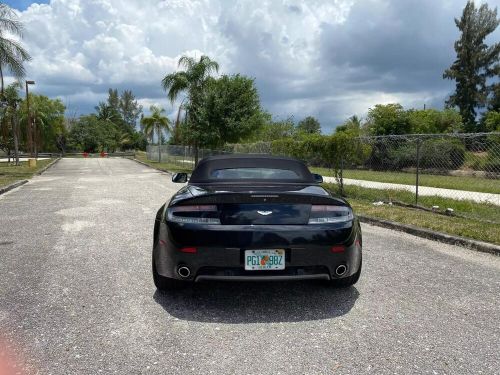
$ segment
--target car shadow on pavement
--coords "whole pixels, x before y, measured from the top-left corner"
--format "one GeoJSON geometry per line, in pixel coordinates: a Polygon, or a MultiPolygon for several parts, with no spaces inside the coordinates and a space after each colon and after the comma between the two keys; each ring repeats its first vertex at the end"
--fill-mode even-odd
{"type": "Polygon", "coordinates": [[[197,284],[185,289],[165,292],[156,291],[153,298],[159,304],[172,316],[182,320],[221,323],[258,323],[281,322],[294,322],[334,318],[348,313],[354,305],[359,295],[358,291],[355,287],[343,288],[334,288],[316,281],[304,281],[302,282],[264,282],[250,283],[240,282],[236,283],[208,282],[197,284]]]}

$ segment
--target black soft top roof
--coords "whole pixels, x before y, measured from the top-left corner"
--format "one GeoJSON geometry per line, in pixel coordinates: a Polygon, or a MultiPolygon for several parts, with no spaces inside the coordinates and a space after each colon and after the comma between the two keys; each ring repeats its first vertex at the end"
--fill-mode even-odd
{"type": "MultiPolygon", "coordinates": [[[[292,180],[271,180],[276,182],[297,183],[315,183],[314,177],[310,172],[305,164],[295,159],[290,158],[273,156],[262,154],[232,154],[226,155],[211,156],[202,159],[194,170],[190,179],[190,183],[208,183],[215,182],[219,183],[225,181],[223,180],[210,178],[213,170],[233,168],[270,168],[290,170],[294,171],[300,178],[292,180]]],[[[255,180],[245,179],[245,182],[262,182],[262,179],[255,180]]],[[[229,182],[230,180],[224,180],[229,182]]],[[[233,182],[237,180],[231,180],[233,182]]]]}

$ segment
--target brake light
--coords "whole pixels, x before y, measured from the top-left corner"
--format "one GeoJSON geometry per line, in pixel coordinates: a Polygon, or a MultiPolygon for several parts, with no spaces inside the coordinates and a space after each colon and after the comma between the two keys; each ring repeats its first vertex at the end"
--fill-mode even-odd
{"type": "Polygon", "coordinates": [[[331,252],[334,253],[343,253],[345,250],[345,246],[341,245],[336,245],[331,247],[331,252]]]}
{"type": "Polygon", "coordinates": [[[189,206],[178,206],[172,207],[167,210],[167,216],[169,221],[184,223],[212,224],[221,224],[216,204],[214,205],[191,205],[189,206]]]}
{"type": "Polygon", "coordinates": [[[349,207],[345,206],[323,205],[311,205],[311,211],[309,220],[309,224],[316,224],[335,223],[351,221],[353,219],[353,215],[352,211],[349,207]]]}
{"type": "Polygon", "coordinates": [[[185,248],[181,248],[180,251],[184,253],[197,253],[197,248],[195,247],[183,247],[185,248]]]}

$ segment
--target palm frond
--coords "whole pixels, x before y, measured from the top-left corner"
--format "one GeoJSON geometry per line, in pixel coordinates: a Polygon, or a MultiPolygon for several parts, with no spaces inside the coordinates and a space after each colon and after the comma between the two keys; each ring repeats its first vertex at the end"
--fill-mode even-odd
{"type": "Polygon", "coordinates": [[[163,78],[162,82],[162,86],[165,91],[168,91],[167,94],[168,99],[173,103],[181,92],[189,88],[189,79],[186,72],[177,72],[168,75],[163,78]]]}
{"type": "Polygon", "coordinates": [[[13,10],[7,5],[3,3],[0,3],[0,30],[4,31],[4,30],[9,32],[15,35],[22,36],[23,28],[23,24],[17,20],[17,16],[13,10]]]}
{"type": "Polygon", "coordinates": [[[15,77],[20,78],[25,76],[25,69],[23,63],[32,59],[29,54],[20,44],[16,42],[0,36],[0,63],[8,68],[12,73],[15,77]]]}
{"type": "Polygon", "coordinates": [[[178,67],[183,67],[187,70],[191,70],[195,64],[196,64],[194,59],[193,58],[186,55],[182,55],[184,56],[181,56],[178,62],[178,67]]]}

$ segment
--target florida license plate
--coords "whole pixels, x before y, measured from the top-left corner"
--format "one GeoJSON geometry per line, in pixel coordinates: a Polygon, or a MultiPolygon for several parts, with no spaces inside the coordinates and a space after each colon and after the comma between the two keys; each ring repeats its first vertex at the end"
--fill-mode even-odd
{"type": "Polygon", "coordinates": [[[246,250],[244,260],[245,258],[245,270],[281,270],[285,269],[285,249],[271,249],[269,250],[246,250]]]}

